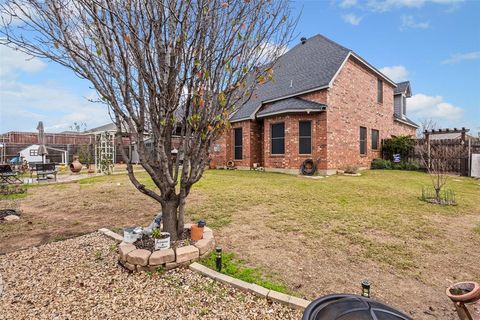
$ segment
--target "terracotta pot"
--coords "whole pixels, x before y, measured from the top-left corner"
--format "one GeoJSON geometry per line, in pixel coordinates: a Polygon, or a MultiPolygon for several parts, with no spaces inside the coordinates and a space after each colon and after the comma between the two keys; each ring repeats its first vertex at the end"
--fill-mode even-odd
{"type": "Polygon", "coordinates": [[[199,227],[198,225],[192,225],[191,230],[191,240],[197,241],[202,239],[203,237],[203,227],[199,227]]]}
{"type": "Polygon", "coordinates": [[[471,303],[476,301],[480,299],[480,285],[475,282],[460,282],[448,287],[446,291],[446,295],[454,302],[471,303]],[[455,294],[455,290],[462,291],[458,294],[455,294]]]}
{"type": "Polygon", "coordinates": [[[70,168],[71,172],[76,173],[80,172],[81,171],[83,166],[80,162],[78,157],[76,156],[75,156],[73,161],[70,165],[70,168]]]}

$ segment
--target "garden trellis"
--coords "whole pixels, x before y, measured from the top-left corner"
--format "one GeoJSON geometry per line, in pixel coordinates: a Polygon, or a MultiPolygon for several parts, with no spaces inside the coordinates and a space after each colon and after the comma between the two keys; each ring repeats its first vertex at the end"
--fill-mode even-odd
{"type": "Polygon", "coordinates": [[[115,137],[113,133],[106,131],[95,135],[95,164],[96,172],[101,173],[108,174],[112,174],[113,170],[115,156],[115,137]]]}

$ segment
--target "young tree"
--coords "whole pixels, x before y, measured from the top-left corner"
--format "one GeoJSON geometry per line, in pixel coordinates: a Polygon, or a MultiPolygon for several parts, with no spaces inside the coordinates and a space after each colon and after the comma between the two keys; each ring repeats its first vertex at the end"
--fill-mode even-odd
{"type": "Polygon", "coordinates": [[[243,103],[248,100],[256,85],[260,85],[272,78],[272,64],[286,46],[290,40],[295,21],[291,19],[288,0],[48,0],[5,0],[0,5],[2,43],[36,57],[47,58],[72,70],[78,76],[88,80],[96,90],[102,102],[108,105],[117,128],[118,140],[126,137],[137,146],[141,165],[151,177],[158,190],[148,188],[139,181],[133,171],[128,154],[122,152],[130,180],[138,190],[161,203],[164,219],[164,228],[174,240],[183,232],[185,205],[192,186],[201,178],[208,161],[210,145],[228,126],[229,116],[243,103]],[[173,131],[180,135],[178,157],[171,156],[173,131]]]}

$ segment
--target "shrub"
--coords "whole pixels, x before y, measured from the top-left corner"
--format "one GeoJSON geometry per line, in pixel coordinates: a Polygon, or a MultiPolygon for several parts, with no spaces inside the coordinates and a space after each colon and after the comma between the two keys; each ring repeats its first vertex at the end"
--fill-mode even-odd
{"type": "Polygon", "coordinates": [[[416,141],[409,136],[399,136],[397,137],[391,137],[393,138],[383,140],[382,149],[385,158],[392,160],[394,154],[400,154],[402,160],[406,160],[413,149],[416,141]]]}
{"type": "Polygon", "coordinates": [[[371,168],[374,169],[391,169],[392,165],[391,161],[382,159],[375,159],[372,161],[371,168]]]}
{"type": "Polygon", "coordinates": [[[404,170],[411,170],[415,171],[420,169],[420,164],[419,166],[418,162],[412,161],[407,162],[405,161],[398,163],[394,163],[389,160],[379,159],[375,159],[372,161],[371,168],[374,169],[383,169],[404,170]]]}

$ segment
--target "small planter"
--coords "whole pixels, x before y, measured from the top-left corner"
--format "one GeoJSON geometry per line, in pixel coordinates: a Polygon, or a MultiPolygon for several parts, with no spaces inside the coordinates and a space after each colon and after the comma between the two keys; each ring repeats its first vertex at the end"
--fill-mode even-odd
{"type": "Polygon", "coordinates": [[[131,243],[135,242],[138,238],[139,234],[135,233],[135,228],[133,227],[126,227],[128,228],[124,228],[124,236],[123,241],[127,243],[131,243]]]}
{"type": "Polygon", "coordinates": [[[449,298],[454,302],[472,303],[480,299],[480,285],[475,282],[461,282],[453,285],[446,289],[446,293],[449,298]]]}
{"type": "Polygon", "coordinates": [[[192,225],[191,228],[191,240],[196,241],[203,239],[203,236],[204,228],[206,224],[204,220],[199,220],[201,221],[198,221],[197,225],[192,225]]]}
{"type": "Polygon", "coordinates": [[[155,250],[162,250],[169,249],[170,247],[170,234],[167,232],[161,232],[160,234],[160,238],[155,238],[155,250]]]}

